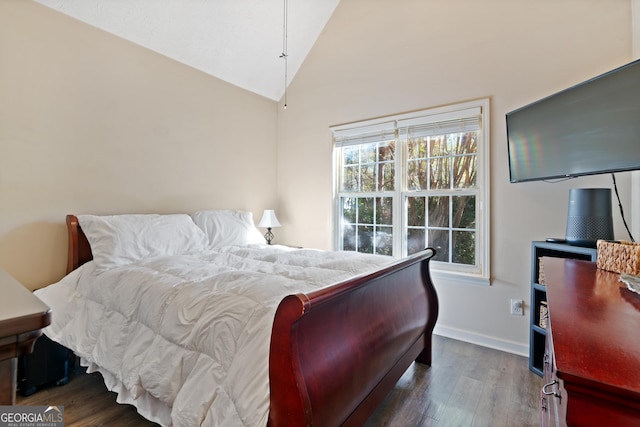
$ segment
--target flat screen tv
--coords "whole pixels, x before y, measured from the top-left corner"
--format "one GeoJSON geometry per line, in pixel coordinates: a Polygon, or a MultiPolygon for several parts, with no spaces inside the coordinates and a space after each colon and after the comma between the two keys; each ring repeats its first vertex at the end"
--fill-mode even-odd
{"type": "Polygon", "coordinates": [[[640,60],[638,60],[515,110],[506,114],[510,176],[511,183],[527,181],[547,180],[640,169],[640,60]]]}

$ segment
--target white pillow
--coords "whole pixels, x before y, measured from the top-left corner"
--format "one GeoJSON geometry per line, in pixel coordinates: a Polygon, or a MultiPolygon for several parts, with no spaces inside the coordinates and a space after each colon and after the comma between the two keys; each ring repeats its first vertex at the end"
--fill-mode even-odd
{"type": "Polygon", "coordinates": [[[178,255],[192,253],[204,250],[207,244],[207,238],[203,231],[197,227],[189,215],[183,214],[162,215],[156,214],[131,214],[106,216],[78,215],[79,224],[90,244],[97,271],[101,272],[113,268],[130,264],[144,258],[167,255],[178,255]]]}
{"type": "Polygon", "coordinates": [[[194,223],[203,230],[208,237],[210,246],[215,247],[232,246],[252,244],[265,244],[265,240],[259,230],[255,227],[252,213],[248,212],[233,210],[214,210],[210,211],[201,211],[197,212],[192,215],[194,223]]]}

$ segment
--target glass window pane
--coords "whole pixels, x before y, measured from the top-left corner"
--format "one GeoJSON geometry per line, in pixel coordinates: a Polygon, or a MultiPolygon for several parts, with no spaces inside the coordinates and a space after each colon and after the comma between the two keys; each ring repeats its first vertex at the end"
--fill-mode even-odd
{"type": "Polygon", "coordinates": [[[443,158],[439,158],[431,159],[430,164],[430,189],[450,189],[450,170],[451,158],[447,157],[443,158]]]}
{"type": "Polygon", "coordinates": [[[345,166],[343,169],[342,191],[358,191],[358,165],[354,166],[345,166]]]}
{"type": "Polygon", "coordinates": [[[476,224],[476,211],[475,196],[471,195],[466,196],[452,196],[452,209],[453,213],[452,224],[452,228],[475,228],[476,224]]]}
{"type": "Polygon", "coordinates": [[[426,230],[422,229],[410,228],[407,235],[407,254],[410,255],[418,252],[422,250],[427,246],[425,240],[426,230]]]}
{"type": "Polygon", "coordinates": [[[376,224],[388,225],[392,225],[393,218],[392,214],[393,208],[393,197],[384,197],[382,198],[376,198],[376,224]]]}
{"type": "Polygon", "coordinates": [[[429,137],[429,148],[430,146],[429,155],[430,157],[445,156],[449,156],[451,152],[449,143],[448,139],[446,135],[440,135],[438,136],[433,136],[429,137]]]}
{"type": "Polygon", "coordinates": [[[363,253],[373,253],[373,230],[371,226],[357,226],[357,251],[363,253]]]}
{"type": "Polygon", "coordinates": [[[436,254],[433,260],[445,262],[449,262],[449,234],[447,230],[428,230],[428,246],[436,249],[436,254]]]}
{"type": "Polygon", "coordinates": [[[449,196],[432,196],[428,198],[428,227],[443,227],[448,228],[450,225],[449,218],[449,196]]]}
{"type": "Polygon", "coordinates": [[[369,225],[374,224],[374,198],[369,197],[365,198],[358,198],[358,211],[357,220],[358,224],[367,224],[369,225]]]}
{"type": "Polygon", "coordinates": [[[395,141],[390,141],[388,142],[380,143],[378,147],[378,161],[382,162],[387,161],[391,161],[391,162],[395,160],[395,141]]]}
{"type": "Polygon", "coordinates": [[[451,135],[453,146],[453,150],[455,154],[477,154],[477,131],[472,131],[474,132],[469,132],[453,134],[451,135]]]}
{"type": "Polygon", "coordinates": [[[455,231],[452,233],[453,247],[454,247],[452,259],[453,263],[469,265],[476,265],[475,254],[475,238],[476,234],[475,232],[461,231],[455,231]]]}
{"type": "Polygon", "coordinates": [[[390,162],[380,163],[379,174],[378,178],[379,180],[377,191],[393,191],[395,186],[394,179],[395,174],[394,167],[394,163],[390,162]]]}
{"type": "Polygon", "coordinates": [[[422,190],[426,189],[427,165],[428,164],[426,159],[421,160],[415,160],[409,161],[407,165],[408,169],[407,174],[407,186],[409,190],[422,190]]]}
{"type": "Polygon", "coordinates": [[[370,192],[376,190],[375,168],[373,164],[363,165],[361,168],[361,186],[360,190],[364,192],[370,192]]]}
{"type": "Polygon", "coordinates": [[[412,160],[415,159],[425,159],[427,155],[427,142],[425,138],[413,138],[408,140],[407,144],[408,152],[408,159],[412,160]]]}
{"type": "Polygon", "coordinates": [[[382,255],[392,255],[393,237],[393,232],[392,227],[378,227],[375,234],[376,238],[376,248],[375,253],[382,255]]]}
{"type": "Polygon", "coordinates": [[[361,156],[360,161],[362,163],[376,163],[376,150],[378,144],[374,143],[367,144],[361,145],[360,156],[361,156]]]}
{"type": "Polygon", "coordinates": [[[453,147],[453,154],[456,156],[454,160],[454,188],[475,188],[477,177],[476,171],[477,167],[477,138],[478,134],[475,130],[474,132],[470,132],[454,134],[451,135],[453,147]]]}
{"type": "Polygon", "coordinates": [[[343,250],[348,251],[356,251],[356,229],[355,225],[343,225],[342,230],[342,240],[343,250]]]}
{"type": "Polygon", "coordinates": [[[347,146],[342,149],[343,159],[343,165],[350,165],[359,163],[359,146],[347,146]]]}
{"type": "Polygon", "coordinates": [[[454,158],[454,178],[454,188],[476,188],[476,166],[477,156],[473,155],[466,155],[464,156],[459,156],[454,158]]]}
{"type": "Polygon", "coordinates": [[[352,224],[356,223],[357,203],[357,198],[343,198],[342,203],[342,213],[343,223],[348,224],[348,223],[352,224]]]}
{"type": "Polygon", "coordinates": [[[408,226],[426,226],[425,205],[425,197],[407,197],[407,222],[408,226]]]}
{"type": "Polygon", "coordinates": [[[462,156],[454,158],[454,168],[453,172],[454,188],[476,188],[476,163],[477,157],[473,155],[469,156],[462,156]]]}

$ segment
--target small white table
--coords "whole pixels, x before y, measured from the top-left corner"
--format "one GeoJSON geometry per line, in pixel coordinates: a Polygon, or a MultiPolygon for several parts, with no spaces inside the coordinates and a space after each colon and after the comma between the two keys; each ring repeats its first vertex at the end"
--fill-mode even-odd
{"type": "Polygon", "coordinates": [[[0,405],[11,405],[15,403],[16,384],[17,372],[16,374],[17,357],[32,352],[35,341],[42,333],[42,329],[51,323],[51,309],[22,285],[13,277],[0,267],[0,405]]]}

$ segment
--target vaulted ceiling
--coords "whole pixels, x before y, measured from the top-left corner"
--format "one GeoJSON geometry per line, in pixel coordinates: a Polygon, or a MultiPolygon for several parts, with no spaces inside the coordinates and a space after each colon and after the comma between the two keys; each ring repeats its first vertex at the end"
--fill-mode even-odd
{"type": "Polygon", "coordinates": [[[43,5],[216,77],[247,90],[277,101],[282,97],[285,87],[285,61],[280,57],[283,52],[285,41],[287,49],[287,81],[291,82],[340,0],[113,0],[34,0],[43,5]],[[285,40],[285,15],[287,19],[287,36],[285,40]]]}

